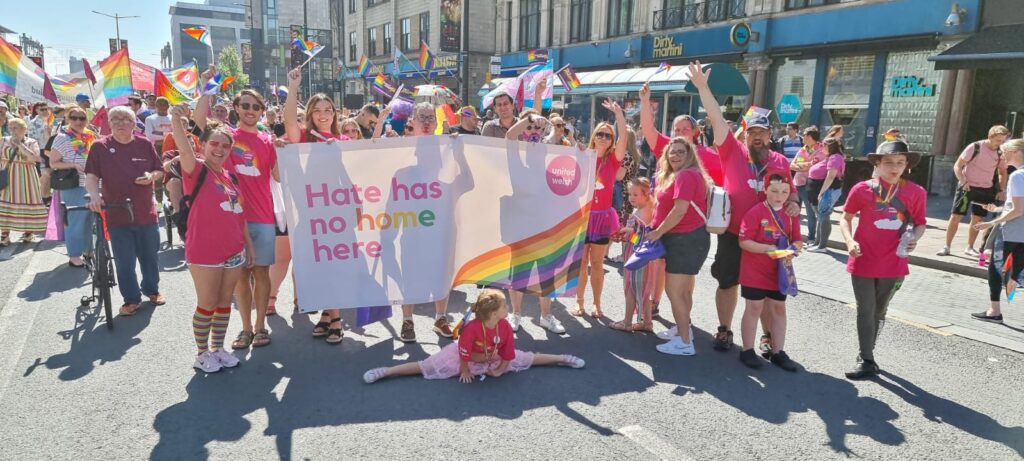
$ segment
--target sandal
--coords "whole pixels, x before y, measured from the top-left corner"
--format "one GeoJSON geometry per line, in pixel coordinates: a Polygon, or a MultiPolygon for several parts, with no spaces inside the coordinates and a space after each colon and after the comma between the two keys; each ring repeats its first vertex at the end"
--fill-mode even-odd
{"type": "Polygon", "coordinates": [[[341,327],[341,318],[336,318],[338,319],[334,319],[329,323],[333,325],[333,324],[337,323],[339,326],[339,328],[328,328],[325,340],[328,344],[336,345],[341,343],[344,338],[344,333],[341,327]]]}
{"type": "Polygon", "coordinates": [[[253,337],[252,342],[252,347],[262,347],[270,344],[271,340],[269,333],[269,331],[265,329],[261,329],[256,331],[253,337]]]}
{"type": "Polygon", "coordinates": [[[633,324],[632,324],[631,328],[633,332],[644,332],[653,333],[653,323],[648,323],[638,322],[633,324]]]}
{"type": "Polygon", "coordinates": [[[634,331],[627,325],[626,321],[616,321],[609,324],[608,323],[608,327],[616,330],[629,332],[630,331],[634,331]]]}
{"type": "Polygon", "coordinates": [[[131,316],[136,314],[139,308],[139,304],[125,303],[127,304],[122,305],[119,311],[119,315],[124,316],[131,316]]]}
{"type": "Polygon", "coordinates": [[[595,319],[603,318],[604,316],[603,312],[598,308],[596,308],[590,313],[590,317],[594,318],[595,319]]]}
{"type": "Polygon", "coordinates": [[[312,331],[312,337],[316,338],[323,337],[328,335],[329,331],[328,331],[331,321],[324,321],[322,318],[314,327],[312,331]]]}
{"type": "Polygon", "coordinates": [[[579,301],[577,301],[576,310],[571,314],[574,316],[578,317],[582,317],[586,315],[585,311],[582,305],[583,303],[579,301]]]}
{"type": "Polygon", "coordinates": [[[266,313],[267,316],[276,315],[276,296],[270,296],[268,300],[268,304],[267,308],[266,313]]]}
{"type": "Polygon", "coordinates": [[[254,332],[242,330],[238,335],[232,343],[232,348],[236,350],[248,348],[252,344],[254,336],[254,332]]]}

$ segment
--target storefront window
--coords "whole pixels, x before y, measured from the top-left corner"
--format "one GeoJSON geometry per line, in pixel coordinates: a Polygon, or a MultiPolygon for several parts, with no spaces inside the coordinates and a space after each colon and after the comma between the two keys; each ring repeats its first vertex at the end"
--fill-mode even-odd
{"type": "Polygon", "coordinates": [[[784,95],[795,94],[800,100],[803,110],[796,121],[802,128],[811,124],[810,117],[813,94],[815,71],[817,59],[780,59],[773,63],[771,74],[771,93],[769,99],[771,106],[773,122],[780,123],[775,111],[779,102],[784,95]]]}
{"type": "Polygon", "coordinates": [[[920,152],[931,152],[935,119],[938,109],[942,72],[934,69],[934,63],[927,61],[927,57],[935,51],[915,51],[890,53],[887,59],[886,72],[878,131],[882,133],[891,128],[899,129],[912,150],[920,152]]]}
{"type": "Polygon", "coordinates": [[[677,116],[691,113],[691,102],[693,99],[691,95],[679,94],[670,94],[668,99],[667,108],[667,115],[663,124],[660,120],[655,125],[665,134],[671,136],[672,128],[671,124],[677,116]]]}
{"type": "Polygon", "coordinates": [[[846,153],[857,156],[864,154],[863,146],[867,128],[867,118],[874,63],[874,55],[844,56],[830,58],[821,120],[819,126],[824,133],[833,125],[844,125],[844,142],[846,153]]]}
{"type": "Polygon", "coordinates": [[[564,104],[563,117],[568,118],[572,117],[575,118],[574,129],[581,134],[580,138],[588,141],[592,128],[591,117],[592,99],[590,95],[576,94],[567,94],[564,98],[564,104]]]}

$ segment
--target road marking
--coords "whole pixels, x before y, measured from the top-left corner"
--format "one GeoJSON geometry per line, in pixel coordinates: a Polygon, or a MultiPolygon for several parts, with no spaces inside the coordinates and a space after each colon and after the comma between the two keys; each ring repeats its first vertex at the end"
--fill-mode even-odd
{"type": "Polygon", "coordinates": [[[690,461],[694,458],[687,456],[671,444],[663,439],[652,431],[639,425],[629,425],[615,431],[625,436],[652,454],[663,460],[686,461],[690,461]]]}
{"type": "Polygon", "coordinates": [[[42,302],[29,303],[19,298],[18,294],[27,289],[31,284],[36,275],[42,270],[43,253],[33,252],[24,270],[12,289],[9,297],[0,312],[0,350],[4,351],[3,357],[0,361],[0,401],[3,401],[4,395],[25,346],[42,302]]]}

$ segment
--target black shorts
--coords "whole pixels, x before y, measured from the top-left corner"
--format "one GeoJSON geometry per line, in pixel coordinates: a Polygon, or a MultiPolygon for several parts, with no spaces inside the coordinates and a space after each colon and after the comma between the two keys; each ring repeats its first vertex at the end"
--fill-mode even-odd
{"type": "Polygon", "coordinates": [[[606,237],[605,238],[595,239],[585,238],[585,244],[602,245],[606,245],[610,243],[610,238],[606,237]]]}
{"type": "Polygon", "coordinates": [[[997,187],[983,188],[972,188],[966,192],[962,189],[958,188],[954,194],[953,203],[951,210],[951,214],[963,216],[967,214],[969,208],[972,215],[982,217],[987,216],[988,212],[982,205],[992,204],[996,203],[997,187]]]}
{"type": "Polygon", "coordinates": [[[755,301],[763,300],[766,298],[779,301],[785,301],[787,297],[786,295],[777,290],[767,290],[753,287],[741,286],[741,297],[748,300],[755,301]]]}
{"type": "Polygon", "coordinates": [[[727,232],[722,234],[718,235],[718,239],[715,260],[711,267],[711,274],[718,282],[720,289],[729,289],[739,284],[739,279],[741,256],[741,250],[739,244],[738,235],[727,232]]]}
{"type": "Polygon", "coordinates": [[[704,263],[710,250],[710,235],[703,226],[695,230],[684,233],[668,233],[662,236],[660,240],[665,248],[666,273],[674,274],[697,275],[704,263]]]}

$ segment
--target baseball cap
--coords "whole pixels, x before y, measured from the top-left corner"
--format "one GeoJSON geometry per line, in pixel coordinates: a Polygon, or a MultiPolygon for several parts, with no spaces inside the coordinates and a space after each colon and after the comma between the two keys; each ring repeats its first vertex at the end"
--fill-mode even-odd
{"type": "Polygon", "coordinates": [[[75,100],[76,102],[87,101],[91,99],[89,96],[83,93],[80,93],[76,95],[75,100]]]}

